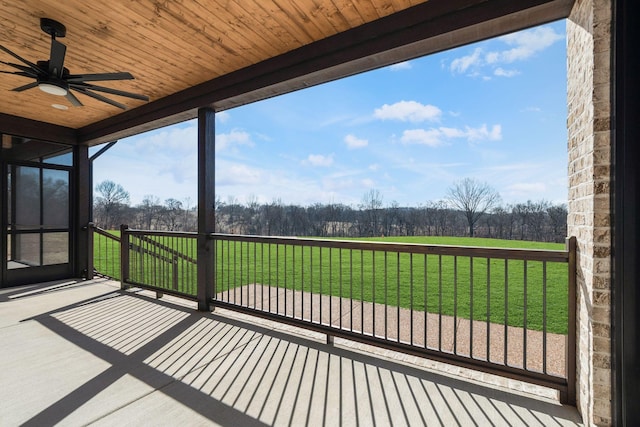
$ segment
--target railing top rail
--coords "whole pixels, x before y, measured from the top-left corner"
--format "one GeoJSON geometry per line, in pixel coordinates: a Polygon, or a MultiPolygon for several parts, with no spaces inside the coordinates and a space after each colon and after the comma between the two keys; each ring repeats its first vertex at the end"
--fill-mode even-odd
{"type": "Polygon", "coordinates": [[[131,229],[127,229],[126,232],[131,235],[153,236],[176,237],[183,237],[192,238],[197,237],[198,233],[194,232],[174,231],[145,230],[131,229]]]}
{"type": "Polygon", "coordinates": [[[212,238],[222,240],[274,244],[283,244],[297,246],[310,246],[317,247],[361,250],[440,255],[459,256],[485,258],[559,262],[569,262],[569,250],[524,249],[516,248],[500,248],[465,246],[389,242],[321,239],[273,236],[259,236],[213,233],[212,238]]]}
{"type": "Polygon", "coordinates": [[[121,239],[117,236],[101,228],[94,225],[93,224],[92,228],[95,232],[101,235],[111,239],[119,242],[120,240],[121,239]]]}

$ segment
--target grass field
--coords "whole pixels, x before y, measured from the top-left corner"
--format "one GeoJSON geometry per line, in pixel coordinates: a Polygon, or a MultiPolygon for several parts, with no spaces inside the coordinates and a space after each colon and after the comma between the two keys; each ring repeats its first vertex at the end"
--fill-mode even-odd
{"type": "MultiPolygon", "coordinates": [[[[255,283],[380,303],[422,311],[427,307],[426,311],[485,321],[488,316],[491,322],[522,327],[526,324],[527,328],[565,334],[567,330],[568,273],[566,263],[548,263],[544,267],[542,262],[477,258],[412,254],[361,250],[333,249],[303,246],[264,244],[217,241],[216,284],[218,292],[231,291],[237,287],[255,283]],[[542,277],[546,269],[546,282],[542,277]],[[543,320],[546,310],[546,326],[543,320]]],[[[493,239],[438,237],[390,237],[358,240],[464,246],[564,250],[564,244],[497,240],[493,239]]],[[[178,277],[189,277],[180,284],[180,292],[195,294],[195,265],[181,264],[183,269],[194,269],[186,273],[181,272],[178,277]]],[[[181,244],[181,250],[194,251],[195,240],[181,244]]],[[[107,261],[101,266],[96,256],[96,268],[113,268],[107,261]]],[[[150,273],[145,277],[137,280],[150,280],[150,273]]],[[[177,249],[178,244],[166,244],[177,249]]],[[[168,267],[167,274],[172,274],[168,267]]]]}

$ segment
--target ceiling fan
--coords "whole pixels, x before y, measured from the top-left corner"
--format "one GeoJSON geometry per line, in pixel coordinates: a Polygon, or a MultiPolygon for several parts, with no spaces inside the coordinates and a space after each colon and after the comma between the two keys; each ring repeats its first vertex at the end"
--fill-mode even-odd
{"type": "Polygon", "coordinates": [[[96,92],[101,92],[140,100],[149,101],[149,97],[107,87],[94,85],[86,82],[101,81],[130,80],[134,78],[129,72],[122,72],[91,74],[71,74],[64,65],[66,46],[56,40],[56,36],[61,38],[66,36],[66,29],[64,25],[54,20],[41,17],[40,26],[43,31],[51,36],[51,47],[49,60],[33,63],[23,58],[0,44],[0,49],[22,62],[25,65],[1,61],[0,63],[14,68],[19,71],[6,71],[0,70],[1,73],[17,75],[35,79],[34,82],[12,89],[16,92],[21,92],[36,87],[47,93],[64,97],[74,106],[82,106],[82,102],[71,92],[74,91],[96,99],[122,109],[128,109],[125,105],[108,98],[96,92]]]}

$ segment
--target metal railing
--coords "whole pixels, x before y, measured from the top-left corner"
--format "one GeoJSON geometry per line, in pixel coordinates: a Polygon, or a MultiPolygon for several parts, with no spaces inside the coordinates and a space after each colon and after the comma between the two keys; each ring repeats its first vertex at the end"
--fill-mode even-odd
{"type": "Polygon", "coordinates": [[[98,227],[93,224],[89,224],[88,229],[89,242],[88,246],[90,251],[94,251],[88,256],[92,259],[93,265],[93,275],[118,280],[120,280],[120,239],[117,235],[98,227]]]}
{"type": "Polygon", "coordinates": [[[165,293],[195,300],[197,296],[197,242],[195,233],[132,230],[122,225],[121,230],[121,274],[123,285],[128,286],[136,286],[153,290],[160,296],[165,293]]]}
{"type": "MultiPolygon", "coordinates": [[[[557,389],[563,403],[575,403],[575,238],[568,239],[564,250],[534,250],[309,239],[213,234],[209,236],[214,242],[214,275],[205,282],[212,287],[212,305],[268,318],[325,333],[330,341],[337,336],[557,389]]],[[[121,231],[121,274],[123,287],[135,286],[192,299],[198,299],[197,260],[197,234],[132,230],[122,226],[121,231]]]]}
{"type": "Polygon", "coordinates": [[[575,239],[568,239],[565,250],[556,251],[466,247],[245,236],[215,234],[216,248],[214,304],[323,332],[329,337],[338,336],[430,358],[557,389],[563,402],[574,402],[575,395],[575,239]]]}

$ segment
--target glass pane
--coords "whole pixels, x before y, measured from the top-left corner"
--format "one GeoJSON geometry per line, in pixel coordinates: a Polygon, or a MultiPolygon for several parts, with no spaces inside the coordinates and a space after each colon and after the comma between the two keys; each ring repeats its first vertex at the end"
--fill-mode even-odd
{"type": "Polygon", "coordinates": [[[9,160],[15,160],[37,162],[42,162],[64,166],[72,166],[73,159],[71,146],[49,142],[12,136],[4,135],[2,139],[2,157],[9,160]]]}
{"type": "MultiPolygon", "coordinates": [[[[14,247],[9,251],[8,268],[10,269],[36,266],[40,266],[40,234],[21,234],[13,236],[14,247]]],[[[9,240],[9,246],[13,243],[9,240]]]]}
{"type": "Polygon", "coordinates": [[[71,150],[72,149],[68,149],[66,153],[43,159],[44,162],[46,163],[64,166],[73,166],[73,156],[71,150]]]}
{"type": "Polygon", "coordinates": [[[40,227],[40,177],[38,168],[17,166],[15,176],[15,220],[16,229],[31,229],[40,227]]]}
{"type": "Polygon", "coordinates": [[[43,265],[59,264],[68,263],[69,261],[69,234],[65,232],[61,232],[59,233],[47,233],[43,234],[43,265]]]}
{"type": "Polygon", "coordinates": [[[43,169],[43,226],[47,228],[67,228],[69,224],[69,171],[43,169]]]}

